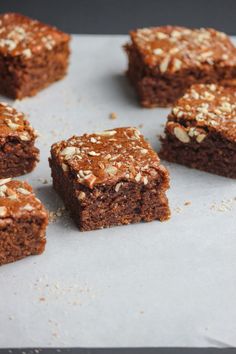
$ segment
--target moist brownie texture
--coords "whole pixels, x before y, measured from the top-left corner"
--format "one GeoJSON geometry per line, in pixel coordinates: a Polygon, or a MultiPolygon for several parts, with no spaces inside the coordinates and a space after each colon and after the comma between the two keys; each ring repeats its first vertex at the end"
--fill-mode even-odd
{"type": "Polygon", "coordinates": [[[139,29],[130,32],[131,42],[125,46],[129,61],[127,74],[131,82],[136,89],[141,103],[144,107],[167,106],[171,105],[179,98],[183,95],[187,88],[196,83],[219,83],[222,85],[236,85],[236,50],[234,46],[227,35],[213,29],[190,29],[182,27],[169,26],[139,29]]]}
{"type": "Polygon", "coordinates": [[[0,179],[0,265],[15,261],[30,255],[41,254],[44,250],[46,241],[45,232],[48,221],[48,216],[46,211],[42,204],[35,196],[32,191],[32,188],[25,182],[8,179],[0,179]]]}
{"type": "Polygon", "coordinates": [[[34,145],[36,137],[37,136],[33,128],[31,127],[24,114],[17,111],[5,103],[0,103],[0,178],[19,176],[32,171],[36,164],[39,158],[39,150],[34,145]]]}
{"type": "Polygon", "coordinates": [[[232,88],[227,88],[213,84],[208,85],[200,84],[192,86],[181,99],[179,99],[169,115],[165,130],[165,136],[162,140],[162,149],[159,155],[164,159],[181,164],[227,177],[236,178],[236,91],[232,88]]]}
{"type": "Polygon", "coordinates": [[[67,140],[54,144],[51,149],[51,156],[49,160],[52,171],[53,184],[55,189],[61,196],[80,230],[90,230],[125,224],[135,223],[140,221],[165,220],[171,217],[165,193],[169,186],[169,175],[165,167],[161,165],[157,155],[136,128],[120,128],[93,134],[86,134],[80,137],[74,136],[67,140]]]}
{"type": "Polygon", "coordinates": [[[21,99],[26,96],[33,96],[40,90],[49,85],[49,84],[62,78],[66,73],[68,65],[69,51],[69,42],[70,36],[52,27],[46,25],[19,14],[11,13],[0,15],[0,93],[8,96],[12,98],[16,98],[21,99]]]}

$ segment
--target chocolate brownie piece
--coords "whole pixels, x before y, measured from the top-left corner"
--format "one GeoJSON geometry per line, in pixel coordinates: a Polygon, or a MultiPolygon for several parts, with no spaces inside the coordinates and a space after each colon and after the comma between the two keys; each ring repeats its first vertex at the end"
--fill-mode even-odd
{"type": "Polygon", "coordinates": [[[49,26],[19,14],[11,13],[0,15],[0,93],[15,99],[16,98],[21,99],[27,96],[33,96],[40,90],[52,83],[62,78],[66,73],[68,65],[69,51],[69,44],[70,36],[60,31],[54,27],[49,26]]]}
{"type": "Polygon", "coordinates": [[[160,155],[162,158],[172,162],[176,162],[190,167],[195,168],[227,177],[236,178],[236,92],[233,88],[218,86],[214,84],[206,85],[202,84],[198,84],[192,86],[181,99],[177,101],[169,116],[165,129],[165,136],[162,140],[162,148],[160,155]]]}
{"type": "Polygon", "coordinates": [[[214,83],[224,85],[236,85],[236,49],[226,34],[217,31],[213,29],[190,29],[182,27],[170,26],[158,27],[140,29],[130,32],[131,38],[131,42],[125,46],[129,61],[127,74],[131,82],[136,89],[141,103],[144,107],[167,106],[171,105],[179,98],[183,95],[187,88],[196,83],[214,83]]]}
{"type": "Polygon", "coordinates": [[[33,128],[31,127],[24,114],[19,112],[5,103],[0,103],[0,178],[18,176],[29,172],[33,170],[39,158],[39,150],[34,146],[35,140],[37,136],[33,128]]]}
{"type": "Polygon", "coordinates": [[[8,179],[0,179],[0,265],[1,265],[15,261],[30,255],[41,254],[44,250],[46,241],[45,232],[48,221],[48,215],[43,205],[35,196],[30,185],[24,182],[8,179]]]}
{"type": "Polygon", "coordinates": [[[53,184],[55,189],[61,196],[80,230],[91,230],[125,224],[136,223],[141,221],[164,220],[168,219],[170,215],[167,198],[165,193],[169,186],[169,175],[166,169],[161,165],[158,157],[136,128],[119,128],[98,133],[92,134],[86,134],[80,137],[74,136],[67,140],[54,144],[51,149],[51,156],[49,160],[52,171],[53,184]]]}

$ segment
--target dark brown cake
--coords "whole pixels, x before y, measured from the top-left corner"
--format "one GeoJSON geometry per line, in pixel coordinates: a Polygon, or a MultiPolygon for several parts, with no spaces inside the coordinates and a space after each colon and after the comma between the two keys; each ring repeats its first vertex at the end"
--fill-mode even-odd
{"type": "Polygon", "coordinates": [[[15,99],[16,98],[21,99],[26,96],[33,96],[39,91],[53,82],[62,78],[66,73],[68,65],[69,51],[69,44],[70,36],[52,27],[46,25],[19,14],[11,13],[0,15],[0,93],[15,99]]]}
{"type": "Polygon", "coordinates": [[[25,174],[33,170],[39,158],[39,150],[34,146],[35,140],[37,135],[26,119],[23,113],[17,111],[5,103],[0,103],[0,178],[17,176],[25,174]]]}
{"type": "Polygon", "coordinates": [[[1,265],[15,261],[30,255],[41,254],[44,250],[46,241],[45,232],[48,221],[48,216],[46,211],[42,204],[35,196],[32,191],[32,189],[27,183],[19,181],[13,181],[9,178],[0,180],[0,265],[1,265]]]}
{"type": "Polygon", "coordinates": [[[136,128],[120,128],[93,134],[86,134],[80,137],[74,136],[68,140],[54,144],[51,149],[51,156],[49,160],[52,171],[53,184],[55,189],[62,198],[79,228],[83,231],[139,222],[141,221],[164,220],[168,219],[170,215],[167,198],[165,193],[169,186],[169,176],[167,170],[161,165],[158,157],[136,128]]]}
{"type": "Polygon", "coordinates": [[[162,158],[172,162],[176,162],[190,167],[195,168],[227,177],[236,178],[236,91],[232,88],[227,88],[213,84],[208,85],[198,84],[191,87],[182,98],[177,101],[168,118],[165,130],[165,136],[162,140],[162,148],[160,155],[162,158]]]}
{"type": "Polygon", "coordinates": [[[236,49],[226,34],[217,31],[213,29],[190,29],[182,27],[168,26],[139,29],[130,33],[132,42],[124,46],[128,55],[129,63],[127,74],[131,82],[136,89],[141,103],[144,107],[167,106],[172,105],[192,84],[201,83],[219,83],[222,85],[236,85],[236,49]]]}

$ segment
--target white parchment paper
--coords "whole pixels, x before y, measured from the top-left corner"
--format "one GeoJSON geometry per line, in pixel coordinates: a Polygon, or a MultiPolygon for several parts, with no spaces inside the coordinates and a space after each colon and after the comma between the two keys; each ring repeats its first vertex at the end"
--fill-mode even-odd
{"type": "MultiPolygon", "coordinates": [[[[171,221],[146,223],[84,233],[78,231],[66,214],[48,226],[46,251],[43,255],[31,257],[0,268],[0,347],[88,346],[232,346],[236,344],[236,181],[166,163],[171,175],[171,188],[168,194],[172,211],[171,221]]],[[[68,76],[32,98],[14,102],[9,101],[17,108],[29,114],[29,119],[40,134],[37,144],[41,151],[41,161],[34,172],[24,177],[33,185],[38,196],[51,211],[55,211],[63,205],[51,187],[50,172],[47,161],[51,143],[78,134],[123,126],[143,126],[139,129],[150,141],[155,149],[160,148],[157,135],[162,133],[168,110],[139,108],[135,95],[124,75],[126,59],[121,47],[128,39],[124,36],[74,36],[72,43],[72,58],[68,76]],[[118,118],[114,121],[109,119],[110,112],[115,112],[118,118]]]]}

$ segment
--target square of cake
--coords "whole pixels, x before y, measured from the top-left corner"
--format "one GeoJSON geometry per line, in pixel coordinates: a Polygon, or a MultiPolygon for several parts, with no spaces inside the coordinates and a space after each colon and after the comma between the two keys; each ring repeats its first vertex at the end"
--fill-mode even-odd
{"type": "Polygon", "coordinates": [[[172,105],[192,84],[203,83],[207,84],[212,83],[224,85],[236,85],[236,49],[227,35],[223,33],[210,28],[190,29],[182,27],[170,26],[164,26],[162,27],[156,27],[140,29],[130,32],[131,42],[125,46],[129,61],[127,75],[137,92],[142,106],[151,108],[157,106],[163,107],[172,105]]]}
{"type": "Polygon", "coordinates": [[[29,183],[8,179],[0,179],[0,265],[16,261],[30,255],[41,254],[44,250],[46,241],[45,232],[48,221],[48,215],[43,205],[35,196],[29,183]]]}
{"type": "Polygon", "coordinates": [[[165,191],[169,188],[169,175],[167,169],[160,164],[159,158],[148,143],[136,128],[117,128],[117,129],[80,136],[74,136],[67,140],[54,144],[51,149],[51,156],[49,160],[52,172],[53,185],[55,189],[62,198],[66,207],[70,212],[75,222],[82,231],[140,222],[142,221],[165,220],[171,216],[165,191]]]}
{"type": "Polygon", "coordinates": [[[69,44],[70,36],[53,27],[44,24],[40,22],[19,14],[14,13],[0,14],[0,94],[8,96],[14,99],[21,99],[27,96],[33,96],[39,91],[53,82],[62,78],[66,73],[68,65],[69,52],[69,44]]]}
{"type": "Polygon", "coordinates": [[[34,146],[36,137],[37,137],[36,133],[29,123],[24,114],[11,107],[7,104],[2,102],[0,105],[0,178],[19,176],[31,172],[34,168],[39,159],[39,150],[34,146]]]}
{"type": "Polygon", "coordinates": [[[202,84],[195,84],[176,103],[168,117],[165,129],[165,137],[162,138],[162,148],[160,154],[161,157],[166,160],[227,177],[236,178],[236,92],[233,88],[220,86],[213,84],[206,85],[202,84]]]}

